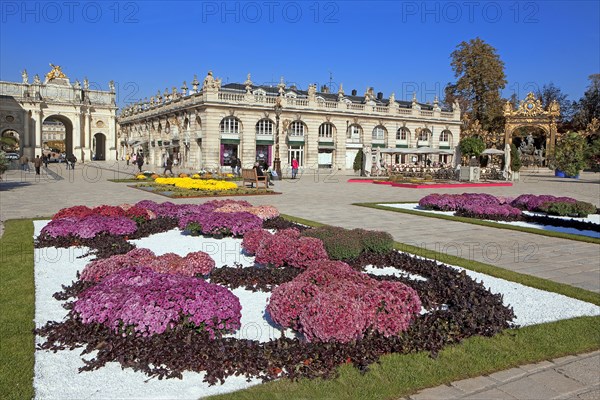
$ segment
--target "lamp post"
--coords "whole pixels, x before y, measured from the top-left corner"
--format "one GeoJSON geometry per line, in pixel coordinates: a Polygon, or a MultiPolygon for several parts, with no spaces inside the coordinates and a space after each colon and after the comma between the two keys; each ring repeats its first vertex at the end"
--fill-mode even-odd
{"type": "Polygon", "coordinates": [[[274,109],[276,117],[276,126],[275,149],[275,157],[273,165],[274,169],[277,174],[277,180],[282,180],[281,165],[280,155],[279,138],[279,126],[280,116],[282,112],[281,98],[282,97],[278,96],[275,104],[274,109]]]}

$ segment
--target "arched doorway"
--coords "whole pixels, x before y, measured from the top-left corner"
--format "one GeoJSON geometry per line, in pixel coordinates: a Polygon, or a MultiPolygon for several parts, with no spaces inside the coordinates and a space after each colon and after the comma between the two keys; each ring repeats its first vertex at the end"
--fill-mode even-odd
{"type": "Polygon", "coordinates": [[[547,131],[538,126],[526,125],[514,128],[512,135],[512,142],[517,148],[520,155],[523,166],[541,166],[545,164],[546,154],[546,145],[548,142],[549,136],[547,131]]]}
{"type": "Polygon", "coordinates": [[[100,133],[96,133],[93,138],[92,149],[93,159],[97,161],[104,160],[106,159],[106,138],[104,134],[100,133]]]}
{"type": "MultiPolygon", "coordinates": [[[[540,131],[544,132],[544,157],[553,153],[556,141],[557,127],[556,122],[560,115],[560,109],[559,104],[555,101],[551,102],[545,111],[540,100],[536,98],[534,94],[530,92],[527,96],[525,100],[521,101],[516,111],[508,100],[505,105],[503,114],[506,120],[505,129],[505,143],[513,143],[513,139],[520,134],[525,133],[526,143],[530,149],[538,143],[538,150],[541,149],[540,136],[540,131]],[[537,132],[537,139],[533,134],[537,132]],[[530,132],[532,136],[527,139],[530,132]]],[[[518,145],[518,149],[524,139],[520,139],[518,145]]]]}
{"type": "Polygon", "coordinates": [[[52,115],[45,118],[42,124],[42,148],[46,151],[50,151],[63,153],[66,156],[73,154],[73,125],[69,118],[59,115],[52,115]]]}

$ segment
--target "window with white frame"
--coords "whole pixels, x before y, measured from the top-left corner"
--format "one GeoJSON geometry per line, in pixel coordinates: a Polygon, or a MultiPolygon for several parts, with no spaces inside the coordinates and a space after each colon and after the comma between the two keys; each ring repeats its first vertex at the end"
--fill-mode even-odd
{"type": "Polygon", "coordinates": [[[330,123],[324,123],[320,125],[318,134],[320,139],[321,138],[333,138],[334,125],[330,123]]]}
{"type": "Polygon", "coordinates": [[[350,139],[360,139],[361,133],[362,133],[362,129],[360,125],[356,124],[353,124],[349,126],[347,136],[350,139]]]}
{"type": "Polygon", "coordinates": [[[262,119],[257,122],[256,127],[256,134],[259,135],[272,135],[274,130],[273,125],[274,125],[272,121],[268,119],[262,119]]]}
{"type": "Polygon", "coordinates": [[[406,141],[408,138],[410,133],[408,129],[409,128],[402,127],[397,130],[396,137],[397,140],[406,141]]]}
{"type": "Polygon", "coordinates": [[[374,128],[372,134],[372,139],[375,140],[384,140],[385,138],[385,129],[383,126],[379,125],[374,128]]]}
{"type": "Polygon", "coordinates": [[[451,139],[452,135],[450,131],[449,130],[445,130],[441,132],[439,141],[442,142],[449,143],[451,139]]]}
{"type": "Polygon", "coordinates": [[[266,96],[266,91],[262,89],[255,89],[253,93],[257,96],[266,96]]]}
{"type": "Polygon", "coordinates": [[[290,136],[304,136],[305,130],[305,126],[303,122],[301,121],[295,121],[290,124],[289,131],[290,136]]]}
{"type": "Polygon", "coordinates": [[[431,132],[427,129],[423,129],[419,134],[418,140],[421,141],[427,141],[429,140],[429,136],[431,132]]]}
{"type": "Polygon", "coordinates": [[[233,117],[225,117],[221,122],[220,126],[220,130],[221,134],[238,134],[240,133],[239,128],[239,121],[237,118],[233,117]]]}
{"type": "Polygon", "coordinates": [[[288,154],[287,165],[291,165],[292,156],[293,157],[295,157],[301,167],[304,166],[304,145],[292,145],[288,147],[288,154]]]}
{"type": "Polygon", "coordinates": [[[293,99],[297,98],[297,94],[294,92],[287,92],[285,95],[286,98],[295,98],[293,99]]]}

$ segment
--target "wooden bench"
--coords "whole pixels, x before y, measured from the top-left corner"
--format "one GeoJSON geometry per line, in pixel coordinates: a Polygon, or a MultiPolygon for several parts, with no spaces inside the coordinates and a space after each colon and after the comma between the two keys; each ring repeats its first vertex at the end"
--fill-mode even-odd
{"type": "Polygon", "coordinates": [[[257,190],[259,188],[259,184],[261,181],[265,189],[269,188],[268,187],[267,176],[257,176],[256,171],[253,167],[252,169],[242,169],[241,173],[242,175],[243,184],[244,186],[247,182],[251,184],[251,188],[254,184],[257,190]]]}

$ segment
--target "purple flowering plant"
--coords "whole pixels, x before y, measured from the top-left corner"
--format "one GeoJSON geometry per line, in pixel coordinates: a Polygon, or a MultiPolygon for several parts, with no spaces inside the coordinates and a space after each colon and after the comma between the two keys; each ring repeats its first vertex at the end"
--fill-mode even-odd
{"type": "Polygon", "coordinates": [[[162,333],[179,325],[187,325],[195,329],[207,331],[212,338],[239,329],[241,317],[241,305],[238,298],[225,287],[208,283],[201,279],[179,275],[158,273],[145,266],[137,266],[123,269],[114,273],[98,284],[82,292],[74,304],[74,310],[81,318],[83,323],[103,323],[117,333],[124,335],[148,336],[162,333]]]}

